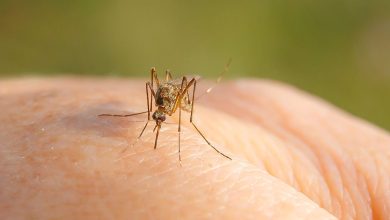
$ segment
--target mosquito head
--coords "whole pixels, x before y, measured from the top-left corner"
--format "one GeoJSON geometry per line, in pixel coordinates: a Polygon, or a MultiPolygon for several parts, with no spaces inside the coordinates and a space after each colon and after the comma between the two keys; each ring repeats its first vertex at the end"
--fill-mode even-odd
{"type": "Polygon", "coordinates": [[[166,120],[166,117],[164,112],[159,110],[157,110],[153,113],[152,117],[154,121],[155,120],[157,124],[160,124],[166,120]]]}

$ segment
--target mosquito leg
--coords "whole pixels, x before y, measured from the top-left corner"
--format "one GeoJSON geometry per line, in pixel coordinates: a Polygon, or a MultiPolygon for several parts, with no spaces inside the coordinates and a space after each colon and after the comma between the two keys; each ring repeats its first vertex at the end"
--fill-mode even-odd
{"type": "Polygon", "coordinates": [[[138,141],[142,136],[150,120],[148,120],[144,126],[141,132],[137,138],[136,141],[138,141]]]}
{"type": "Polygon", "coordinates": [[[146,128],[149,122],[149,120],[148,120],[142,130],[140,134],[137,138],[138,139],[140,139],[146,128]]]}
{"type": "Polygon", "coordinates": [[[168,70],[166,70],[166,80],[167,82],[171,80],[172,80],[172,76],[170,71],[168,70]]]}
{"type": "Polygon", "coordinates": [[[194,78],[192,79],[188,82],[188,83],[181,91],[181,95],[184,95],[193,84],[196,83],[196,79],[194,78]]]}
{"type": "MultiPolygon", "coordinates": [[[[179,99],[179,100],[177,104],[179,109],[179,120],[178,131],[179,137],[178,141],[179,149],[178,147],[179,158],[180,166],[181,164],[181,132],[181,102],[182,98],[181,95],[181,91],[176,98],[179,99]]],[[[181,85],[181,90],[183,90],[183,88],[187,87],[187,78],[185,77],[183,77],[181,85]]]]}
{"type": "Polygon", "coordinates": [[[191,104],[189,92],[187,90],[187,103],[190,104],[191,104]]]}
{"type": "MultiPolygon", "coordinates": [[[[189,91],[188,89],[186,93],[187,99],[187,104],[191,104],[189,92],[189,91]]],[[[186,86],[187,86],[187,85],[186,84],[186,86]]]]}
{"type": "MultiPolygon", "coordinates": [[[[156,71],[154,67],[152,67],[151,72],[151,81],[150,79],[149,88],[150,86],[153,90],[154,87],[153,86],[154,79],[153,76],[155,71],[156,71]]],[[[152,111],[152,103],[153,105],[152,100],[150,100],[150,107],[151,105],[150,111],[152,111]]]]}
{"type": "Polygon", "coordinates": [[[232,160],[231,158],[220,151],[209,142],[203,134],[197,127],[193,122],[193,113],[195,97],[196,85],[196,80],[194,79],[193,78],[187,86],[186,88],[188,91],[189,85],[190,87],[192,82],[193,86],[193,91],[192,102],[191,111],[190,122],[210,147],[211,147],[220,154],[225,157],[231,160],[232,160]]]}
{"type": "Polygon", "coordinates": [[[159,133],[161,126],[159,125],[155,125],[157,126],[157,130],[155,140],[154,149],[158,148],[157,147],[157,144],[159,133]]]}
{"type": "MultiPolygon", "coordinates": [[[[196,80],[194,81],[193,90],[192,98],[191,109],[190,122],[192,123],[193,114],[194,104],[195,98],[196,84],[196,80]]],[[[188,93],[188,90],[187,91],[188,93]]]]}
{"type": "Polygon", "coordinates": [[[183,88],[187,87],[187,78],[185,77],[183,77],[181,85],[181,88],[179,94],[177,94],[175,101],[174,108],[173,106],[172,110],[169,115],[173,114],[176,110],[178,107],[179,109],[179,123],[178,130],[179,136],[178,143],[179,147],[178,151],[179,155],[179,161],[181,165],[181,142],[180,144],[181,136],[181,108],[182,94],[184,93],[180,92],[184,89],[183,88]]]}
{"type": "MultiPolygon", "coordinates": [[[[148,112],[147,110],[148,114],[148,118],[147,121],[140,134],[137,138],[134,144],[133,145],[140,139],[148,124],[150,120],[150,117],[151,105],[149,105],[149,92],[148,88],[150,88],[151,89],[152,94],[153,97],[154,95],[154,91],[150,87],[149,81],[148,83],[147,81],[145,89],[146,87],[147,101],[146,99],[147,104],[148,112]]],[[[152,97],[150,97],[150,100],[152,100],[152,97]]],[[[126,147],[125,152],[127,149],[126,147]]]]}
{"type": "Polygon", "coordinates": [[[158,77],[157,78],[157,73],[155,69],[156,68],[151,69],[153,70],[152,73],[152,79],[156,82],[156,86],[159,87],[160,83],[158,77]]]}
{"type": "Polygon", "coordinates": [[[181,137],[181,108],[179,105],[179,118],[178,133],[179,138],[178,141],[178,148],[179,160],[181,166],[181,145],[180,141],[181,137]]]}
{"type": "Polygon", "coordinates": [[[191,123],[195,128],[198,132],[200,134],[210,147],[211,147],[217,152],[228,159],[232,160],[231,158],[220,151],[209,142],[206,138],[197,127],[192,121],[191,123]]]}
{"type": "Polygon", "coordinates": [[[154,81],[155,81],[157,85],[157,87],[158,87],[160,83],[159,82],[157,75],[156,69],[157,68],[153,67],[151,69],[151,85],[153,89],[154,83],[153,85],[154,81]]]}
{"type": "MultiPolygon", "coordinates": [[[[187,87],[188,83],[188,81],[186,77],[183,77],[182,83],[181,86],[181,91],[185,88],[187,87]]],[[[187,99],[189,102],[189,96],[188,89],[186,95],[187,93],[187,99]]],[[[179,104],[180,106],[181,102],[181,100],[179,104]]],[[[181,99],[184,97],[180,97],[181,99]]]]}
{"type": "MultiPolygon", "coordinates": [[[[150,84],[148,81],[145,85],[146,92],[146,96],[147,110],[148,116],[147,121],[140,134],[136,139],[136,141],[130,146],[133,146],[138,142],[146,128],[150,120],[151,105],[149,105],[149,87],[151,90],[151,94],[152,92],[150,99],[152,102],[152,96],[154,96],[155,95],[153,89],[151,89],[150,84]]],[[[124,153],[128,149],[130,145],[129,145],[121,152],[124,153]]]]}
{"type": "Polygon", "coordinates": [[[147,105],[148,117],[148,122],[150,119],[150,110],[151,112],[150,106],[152,105],[149,105],[149,94],[148,83],[146,83],[145,86],[147,98],[146,103],[147,101],[147,105]]]}
{"type": "MultiPolygon", "coordinates": [[[[149,91],[150,85],[148,81],[145,85],[147,98],[146,100],[147,104],[147,109],[148,117],[147,121],[140,134],[136,139],[131,146],[133,146],[138,142],[146,128],[150,120],[150,117],[151,105],[149,105],[149,91]]],[[[128,145],[122,152],[122,153],[126,152],[130,145],[128,145]]],[[[154,92],[151,88],[152,96],[154,95],[154,92]]],[[[152,97],[150,97],[150,100],[152,100],[152,97]]]]}
{"type": "MultiPolygon", "coordinates": [[[[154,86],[154,82],[155,80],[158,88],[159,86],[159,81],[157,77],[156,69],[154,67],[152,68],[151,69],[151,80],[149,84],[150,89],[152,92],[154,98],[157,98],[155,97],[154,86]]],[[[150,99],[150,110],[152,113],[153,106],[152,99],[150,99]]]]}
{"type": "Polygon", "coordinates": [[[143,111],[145,112],[141,112],[130,114],[101,114],[97,116],[106,116],[121,117],[128,117],[142,114],[147,113],[149,112],[147,111],[143,111]]]}
{"type": "Polygon", "coordinates": [[[156,71],[155,67],[152,67],[150,71],[151,77],[150,81],[153,88],[153,82],[154,80],[153,75],[154,77],[154,72],[156,72],[156,71]]]}
{"type": "Polygon", "coordinates": [[[188,85],[187,82],[187,78],[184,76],[182,80],[181,87],[179,94],[177,94],[174,105],[170,113],[168,114],[171,115],[177,110],[177,109],[180,104],[181,106],[182,97],[184,93],[182,92],[184,87],[185,89],[188,85]]]}
{"type": "Polygon", "coordinates": [[[134,142],[130,145],[128,145],[123,151],[122,149],[122,153],[126,152],[131,145],[131,147],[134,146],[141,138],[141,137],[145,130],[150,120],[148,120],[144,126],[141,132],[134,142]]]}
{"type": "MultiPolygon", "coordinates": [[[[155,94],[152,88],[151,87],[149,82],[147,82],[146,85],[147,102],[148,114],[148,119],[140,134],[137,138],[137,142],[139,138],[140,139],[150,120],[150,113],[152,109],[152,105],[150,105],[149,104],[149,93],[148,86],[150,89],[152,94],[150,95],[154,97],[155,95],[155,94]]],[[[152,104],[152,97],[150,97],[150,103],[152,104]]]]}
{"type": "Polygon", "coordinates": [[[155,92],[151,84],[149,83],[151,82],[148,82],[146,83],[150,90],[152,94],[151,98],[157,98],[154,96],[156,96],[155,92]]]}
{"type": "Polygon", "coordinates": [[[156,95],[152,85],[151,86],[150,82],[145,83],[147,84],[147,88],[148,86],[151,92],[150,103],[149,105],[148,103],[148,109],[150,106],[150,110],[148,111],[152,112],[153,100],[153,98],[156,99],[156,95]]]}
{"type": "MultiPolygon", "coordinates": [[[[180,97],[184,97],[182,96],[187,95],[188,98],[189,96],[188,91],[191,86],[194,85],[193,96],[192,100],[191,115],[192,115],[193,106],[194,98],[196,83],[196,79],[194,78],[190,80],[188,84],[186,80],[186,86],[183,86],[183,82],[182,85],[180,95],[180,97]]],[[[183,81],[184,79],[186,77],[183,77],[183,81]]],[[[191,117],[192,119],[192,116],[191,117]]]]}

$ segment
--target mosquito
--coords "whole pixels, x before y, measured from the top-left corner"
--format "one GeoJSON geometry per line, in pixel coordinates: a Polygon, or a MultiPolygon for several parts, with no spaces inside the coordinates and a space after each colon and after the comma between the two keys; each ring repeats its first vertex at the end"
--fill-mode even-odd
{"type": "MultiPolygon", "coordinates": [[[[182,110],[190,113],[190,122],[196,130],[209,146],[213,148],[216,152],[228,159],[232,160],[231,158],[223,153],[210,143],[203,133],[198,128],[193,121],[193,115],[195,100],[195,95],[197,80],[194,76],[190,81],[186,76],[174,80],[169,70],[165,71],[165,81],[162,82],[158,79],[156,70],[153,66],[150,71],[151,77],[150,82],[146,82],[145,89],[146,87],[146,95],[147,111],[130,114],[101,114],[98,116],[129,117],[147,113],[147,121],[137,139],[139,141],[150,121],[154,120],[156,124],[153,130],[156,133],[154,145],[154,149],[156,149],[160,130],[162,125],[168,116],[172,116],[177,111],[179,112],[178,135],[179,133],[178,146],[179,161],[181,164],[181,146],[180,142],[181,126],[181,112],[182,110]],[[156,109],[153,113],[153,98],[156,109]],[[189,91],[192,87],[192,97],[190,97],[189,91]],[[156,90],[154,89],[154,85],[156,85],[156,90]]],[[[218,84],[221,79],[222,75],[226,70],[230,63],[230,59],[228,63],[225,67],[225,70],[221,74],[217,81],[218,84]]],[[[209,93],[213,87],[210,87],[205,93],[209,93]]]]}

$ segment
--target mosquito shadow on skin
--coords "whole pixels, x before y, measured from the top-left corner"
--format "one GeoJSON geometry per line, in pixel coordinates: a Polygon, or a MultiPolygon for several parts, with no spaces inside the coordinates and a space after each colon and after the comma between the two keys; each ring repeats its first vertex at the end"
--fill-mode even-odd
{"type": "Polygon", "coordinates": [[[103,103],[105,104],[93,105],[89,106],[83,110],[75,113],[72,113],[62,118],[61,121],[66,129],[75,130],[81,134],[87,132],[96,132],[97,136],[105,137],[120,138],[132,139],[136,137],[136,132],[133,133],[128,131],[138,131],[138,128],[143,126],[147,120],[147,114],[143,114],[130,117],[120,117],[100,116],[98,115],[105,114],[130,114],[142,111],[139,107],[135,107],[130,110],[128,106],[124,106],[122,103],[116,102],[103,103]]]}

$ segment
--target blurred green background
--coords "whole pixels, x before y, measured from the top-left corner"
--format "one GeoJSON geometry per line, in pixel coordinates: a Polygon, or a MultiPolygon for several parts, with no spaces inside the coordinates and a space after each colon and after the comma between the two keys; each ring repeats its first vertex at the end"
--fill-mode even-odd
{"type": "Polygon", "coordinates": [[[389,130],[390,124],[390,0],[325,0],[311,1],[307,0],[293,1],[284,0],[246,1],[190,1],[178,0],[158,1],[92,0],[76,1],[54,0],[0,0],[0,74],[4,77],[37,74],[53,75],[62,74],[148,76],[149,67],[156,66],[160,71],[169,68],[175,73],[192,73],[215,79],[229,58],[233,59],[228,78],[255,77],[270,78],[290,83],[322,97],[354,114],[367,119],[389,130]]]}

